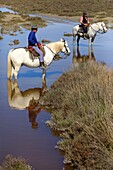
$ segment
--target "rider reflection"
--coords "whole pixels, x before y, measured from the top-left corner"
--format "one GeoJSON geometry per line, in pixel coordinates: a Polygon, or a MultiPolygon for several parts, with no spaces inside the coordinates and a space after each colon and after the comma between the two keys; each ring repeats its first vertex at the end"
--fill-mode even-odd
{"type": "Polygon", "coordinates": [[[32,99],[29,104],[28,110],[29,122],[31,122],[31,127],[34,129],[38,127],[38,122],[36,120],[37,115],[43,110],[43,107],[38,103],[40,102],[38,102],[33,99],[32,99]]]}

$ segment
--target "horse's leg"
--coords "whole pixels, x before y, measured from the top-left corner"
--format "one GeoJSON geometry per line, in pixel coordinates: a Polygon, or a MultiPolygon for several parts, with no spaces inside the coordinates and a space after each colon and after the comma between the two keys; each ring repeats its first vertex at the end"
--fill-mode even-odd
{"type": "Polygon", "coordinates": [[[42,89],[45,89],[46,87],[46,69],[43,69],[42,76],[42,89]]]}
{"type": "Polygon", "coordinates": [[[21,66],[22,65],[15,66],[15,69],[13,70],[14,78],[17,79],[18,73],[21,66]]]}
{"type": "Polygon", "coordinates": [[[21,96],[22,95],[18,85],[18,83],[17,79],[15,79],[13,85],[15,90],[15,94],[19,94],[21,96]]]}
{"type": "Polygon", "coordinates": [[[10,106],[12,94],[12,81],[9,79],[8,78],[7,84],[8,96],[8,100],[10,106]]]}
{"type": "Polygon", "coordinates": [[[79,46],[79,44],[80,36],[78,34],[77,41],[77,46],[79,46]]]}
{"type": "Polygon", "coordinates": [[[95,35],[91,40],[91,45],[93,45],[95,37],[95,35]]]}
{"type": "Polygon", "coordinates": [[[73,44],[77,43],[76,42],[76,35],[73,35],[73,44]]]}
{"type": "Polygon", "coordinates": [[[91,46],[92,38],[90,36],[89,40],[89,44],[87,45],[91,46]]]}
{"type": "Polygon", "coordinates": [[[12,80],[14,73],[14,68],[12,66],[11,78],[12,80]]]}

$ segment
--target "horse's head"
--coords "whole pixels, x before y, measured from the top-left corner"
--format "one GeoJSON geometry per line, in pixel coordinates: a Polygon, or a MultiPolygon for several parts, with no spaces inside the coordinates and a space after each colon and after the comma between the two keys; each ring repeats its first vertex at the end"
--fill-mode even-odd
{"type": "Polygon", "coordinates": [[[99,25],[100,32],[101,31],[104,33],[108,32],[107,31],[107,30],[106,26],[104,22],[100,22],[99,25]]]}
{"type": "Polygon", "coordinates": [[[70,55],[70,51],[67,41],[64,40],[66,39],[61,39],[60,41],[64,43],[64,45],[62,51],[64,53],[67,55],[70,55]]]}

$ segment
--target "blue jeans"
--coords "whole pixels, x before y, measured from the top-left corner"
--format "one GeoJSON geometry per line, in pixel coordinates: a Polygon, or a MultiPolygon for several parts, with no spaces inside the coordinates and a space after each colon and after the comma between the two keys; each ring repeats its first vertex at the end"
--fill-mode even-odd
{"type": "Polygon", "coordinates": [[[35,50],[40,56],[40,62],[44,62],[44,58],[43,53],[38,47],[39,46],[33,46],[33,47],[35,50]]]}
{"type": "Polygon", "coordinates": [[[87,33],[87,27],[83,25],[82,26],[84,33],[87,33]]]}

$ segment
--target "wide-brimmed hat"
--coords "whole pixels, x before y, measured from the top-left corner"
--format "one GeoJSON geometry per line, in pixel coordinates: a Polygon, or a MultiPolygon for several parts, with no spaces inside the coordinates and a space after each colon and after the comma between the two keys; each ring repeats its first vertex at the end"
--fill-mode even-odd
{"type": "Polygon", "coordinates": [[[37,30],[38,28],[38,26],[36,25],[32,25],[31,30],[37,30]]]}

